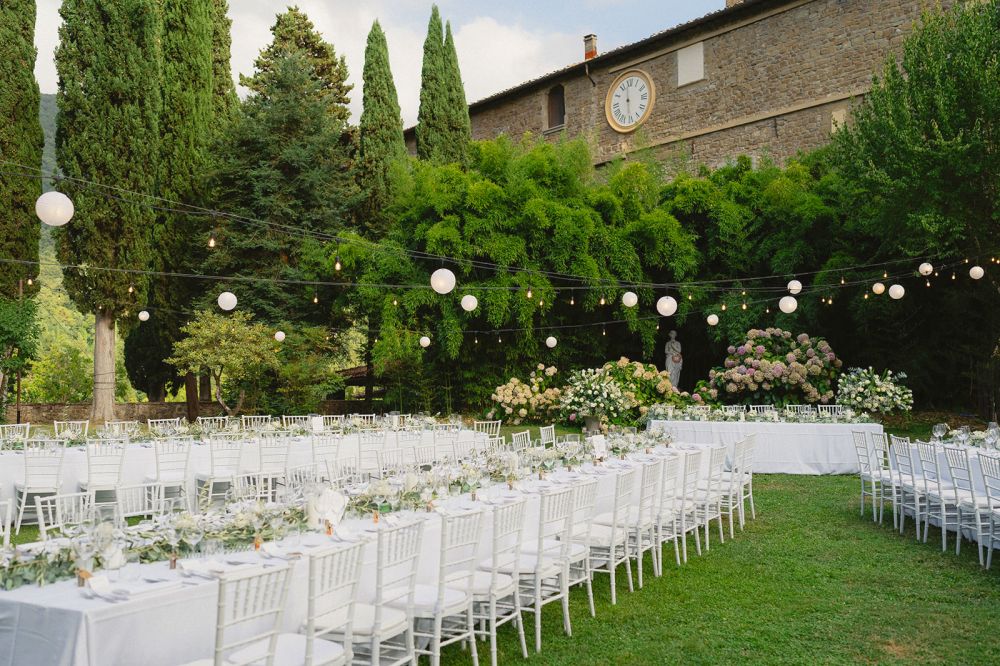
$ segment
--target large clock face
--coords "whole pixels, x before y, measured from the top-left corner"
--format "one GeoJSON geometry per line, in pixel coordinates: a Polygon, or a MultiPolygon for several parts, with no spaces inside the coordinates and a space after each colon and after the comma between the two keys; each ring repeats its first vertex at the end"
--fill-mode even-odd
{"type": "Polygon", "coordinates": [[[631,70],[620,75],[612,84],[608,92],[606,100],[606,114],[608,122],[618,132],[632,132],[648,118],[652,110],[655,100],[655,89],[650,78],[646,73],[639,70],[631,70]]]}

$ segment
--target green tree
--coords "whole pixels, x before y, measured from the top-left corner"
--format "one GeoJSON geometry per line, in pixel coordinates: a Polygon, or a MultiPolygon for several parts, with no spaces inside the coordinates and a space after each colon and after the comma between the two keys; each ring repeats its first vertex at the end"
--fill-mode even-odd
{"type": "MultiPolygon", "coordinates": [[[[55,59],[59,76],[58,97],[57,157],[61,171],[67,176],[141,193],[155,194],[160,144],[159,118],[161,109],[161,16],[159,3],[152,0],[126,0],[110,4],[93,0],[66,0],[59,9],[63,20],[55,59]]],[[[140,197],[109,197],[104,189],[73,185],[75,181],[64,181],[62,187],[70,192],[77,211],[73,221],[58,231],[58,255],[62,263],[77,267],[65,271],[65,287],[81,311],[95,314],[93,420],[104,421],[114,419],[116,322],[146,300],[146,280],[140,275],[101,269],[140,269],[151,265],[150,231],[156,214],[140,197]]]]}
{"type": "Polygon", "coordinates": [[[451,153],[447,141],[449,136],[448,125],[449,112],[447,108],[448,100],[448,63],[444,48],[444,38],[441,18],[437,6],[433,4],[423,48],[420,99],[418,114],[418,122],[415,130],[417,154],[419,158],[441,163],[452,161],[447,158],[451,153]]]}
{"type": "MultiPolygon", "coordinates": [[[[219,234],[219,245],[206,262],[206,270],[217,274],[289,280],[302,280],[321,276],[325,281],[335,274],[332,256],[328,262],[322,250],[324,237],[348,226],[359,196],[353,175],[352,150],[346,126],[329,112],[325,100],[315,94],[321,85],[312,75],[313,68],[302,54],[291,53],[278,60],[265,92],[252,95],[244,103],[241,115],[229,127],[216,150],[218,166],[214,184],[221,207],[228,211],[266,224],[227,218],[219,234]]],[[[320,324],[329,322],[334,291],[265,281],[251,281],[228,284],[244,304],[268,321],[295,320],[320,324]]]]}
{"type": "Polygon", "coordinates": [[[268,371],[279,369],[279,360],[271,327],[251,321],[251,315],[245,312],[236,312],[230,315],[222,315],[208,311],[201,311],[181,330],[186,336],[175,344],[173,356],[166,361],[183,373],[196,373],[207,367],[215,380],[216,400],[229,416],[239,413],[246,398],[246,390],[243,384],[253,381],[268,371]],[[224,396],[229,385],[238,386],[235,402],[230,406],[224,396]]]}
{"type": "Polygon", "coordinates": [[[272,28],[273,40],[260,54],[255,62],[255,73],[251,76],[241,76],[241,83],[253,92],[265,97],[278,87],[279,70],[282,62],[292,55],[301,55],[305,60],[310,77],[316,85],[310,89],[310,97],[323,101],[329,113],[337,124],[346,125],[349,120],[349,94],[353,86],[347,83],[348,71],[344,56],[338,57],[332,44],[325,41],[306,14],[294,5],[277,16],[272,28]]]}
{"type": "MultiPolygon", "coordinates": [[[[0,217],[0,256],[32,262],[38,260],[39,222],[34,213],[35,201],[41,193],[41,179],[30,170],[41,168],[44,138],[39,118],[39,89],[33,73],[36,56],[33,40],[37,4],[32,0],[11,0],[0,5],[0,158],[22,166],[5,165],[0,180],[0,204],[3,208],[0,217]]],[[[37,266],[7,263],[0,265],[0,296],[15,298],[22,293],[33,294],[37,288],[25,283],[26,279],[37,275],[37,266]]]]}
{"type": "Polygon", "coordinates": [[[264,413],[300,414],[320,412],[322,401],[330,394],[342,389],[344,384],[342,377],[334,371],[339,357],[339,344],[332,340],[328,330],[317,326],[306,326],[291,322],[281,322],[272,327],[286,332],[285,340],[275,344],[279,362],[276,370],[270,371],[258,379],[248,390],[247,404],[253,404],[257,411],[264,413]]]}
{"type": "Polygon", "coordinates": [[[468,144],[471,140],[471,122],[456,49],[453,38],[450,21],[446,23],[444,50],[446,69],[445,86],[447,102],[445,107],[448,113],[447,124],[449,138],[448,143],[451,147],[451,152],[447,159],[464,164],[467,159],[468,144]]]}
{"type": "Polygon", "coordinates": [[[4,350],[0,360],[0,414],[7,403],[9,378],[22,375],[28,368],[30,363],[37,357],[38,349],[39,328],[36,315],[37,305],[34,299],[11,300],[0,298],[0,349],[4,350]]]}
{"type": "Polygon", "coordinates": [[[365,205],[361,215],[367,231],[374,236],[380,236],[386,224],[384,209],[391,199],[390,184],[390,168],[407,157],[399,104],[390,66],[387,41],[379,23],[375,21],[368,35],[363,75],[363,107],[359,127],[360,181],[365,191],[365,205]]]}
{"type": "MultiPolygon", "coordinates": [[[[213,43],[212,0],[163,0],[163,27],[162,48],[163,60],[160,158],[157,183],[160,197],[196,207],[205,204],[209,164],[209,149],[213,123],[213,43]]],[[[175,370],[164,362],[180,334],[182,315],[203,285],[160,275],[151,277],[147,302],[155,316],[140,327],[134,327],[125,344],[126,358],[133,384],[148,394],[151,400],[163,400],[166,384],[176,379],[175,370]]],[[[194,272],[205,252],[210,222],[203,217],[163,210],[158,212],[152,235],[154,269],[159,272],[194,272]]]]}
{"type": "Polygon", "coordinates": [[[213,109],[212,114],[213,122],[218,127],[224,126],[238,109],[239,103],[232,77],[231,64],[231,20],[228,16],[228,0],[211,0],[212,42],[212,85],[213,89],[212,102],[213,109]]]}

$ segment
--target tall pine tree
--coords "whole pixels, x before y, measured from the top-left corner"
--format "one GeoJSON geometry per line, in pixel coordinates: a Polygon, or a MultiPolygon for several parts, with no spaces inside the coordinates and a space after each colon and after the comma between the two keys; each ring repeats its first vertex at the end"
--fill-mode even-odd
{"type": "MultiPolygon", "coordinates": [[[[0,172],[0,258],[37,262],[40,224],[34,213],[35,201],[41,193],[41,178],[33,171],[41,168],[44,137],[39,119],[39,89],[33,73],[36,56],[33,40],[36,12],[35,0],[10,0],[0,4],[0,159],[23,166],[2,165],[0,172]]],[[[32,294],[38,287],[26,285],[27,278],[37,276],[38,266],[21,264],[0,264],[0,297],[17,298],[20,289],[32,294]]]]}
{"type": "MultiPolygon", "coordinates": [[[[160,120],[161,144],[158,181],[159,196],[172,201],[201,207],[206,201],[206,184],[209,173],[209,148],[212,131],[213,97],[213,45],[212,0],[163,0],[163,38],[162,110],[160,120]]],[[[133,385],[146,392],[150,400],[163,400],[166,384],[177,376],[175,369],[164,362],[181,336],[180,328],[187,321],[184,312],[204,285],[171,277],[155,276],[150,279],[148,303],[154,315],[149,321],[131,332],[125,343],[126,363],[133,385]]],[[[191,272],[201,262],[211,222],[202,217],[160,210],[153,231],[153,265],[158,272],[191,272]]]]}
{"type": "MultiPolygon", "coordinates": [[[[100,0],[64,0],[59,11],[63,19],[56,61],[59,76],[56,148],[59,166],[64,175],[141,193],[155,193],[160,149],[159,117],[161,110],[161,12],[159,0],[120,0],[111,4],[100,0]]],[[[151,263],[150,231],[156,214],[139,196],[112,197],[107,190],[77,185],[72,181],[63,181],[62,187],[75,202],[76,214],[71,222],[57,231],[58,255],[62,263],[80,267],[65,269],[64,284],[79,310],[95,314],[93,420],[100,422],[114,418],[116,321],[131,322],[146,297],[146,281],[141,275],[101,269],[146,269],[151,263]]]]}
{"type": "Polygon", "coordinates": [[[231,119],[238,108],[239,103],[232,77],[231,66],[231,20],[228,16],[228,0],[212,0],[212,47],[213,123],[216,127],[222,127],[231,119]]]}
{"type": "Polygon", "coordinates": [[[296,7],[289,7],[287,11],[276,16],[276,21],[272,28],[273,40],[259,55],[255,62],[255,73],[251,76],[241,76],[241,83],[256,94],[266,95],[273,89],[279,63],[290,54],[302,55],[311,71],[311,79],[317,84],[311,95],[325,103],[329,112],[337,122],[348,123],[350,115],[348,106],[350,90],[354,87],[347,83],[348,71],[345,59],[337,56],[333,45],[325,41],[306,14],[296,7]]]}
{"type": "Polygon", "coordinates": [[[448,160],[465,164],[467,159],[468,145],[471,139],[471,123],[456,49],[449,20],[446,26],[444,48],[444,53],[446,64],[446,77],[444,82],[447,98],[446,108],[448,112],[447,126],[450,138],[451,153],[448,160]]]}
{"type": "Polygon", "coordinates": [[[365,191],[365,205],[361,217],[369,235],[378,236],[384,231],[385,219],[382,211],[390,199],[389,171],[393,163],[405,159],[406,150],[399,104],[390,66],[386,38],[379,23],[375,21],[368,36],[363,73],[363,109],[360,120],[359,131],[360,165],[361,184],[365,191]]]}
{"type": "Polygon", "coordinates": [[[420,158],[440,164],[454,162],[465,163],[470,135],[470,121],[455,48],[449,23],[445,34],[436,4],[432,11],[424,44],[420,101],[416,131],[417,154],[420,158]]]}

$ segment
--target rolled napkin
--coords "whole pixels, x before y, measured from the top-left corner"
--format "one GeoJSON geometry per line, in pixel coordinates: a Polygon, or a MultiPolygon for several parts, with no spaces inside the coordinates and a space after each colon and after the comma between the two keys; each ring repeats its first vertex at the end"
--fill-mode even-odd
{"type": "Polygon", "coordinates": [[[334,530],[342,520],[348,504],[348,499],[344,494],[328,487],[307,501],[307,522],[312,529],[323,529],[328,521],[334,530]]]}

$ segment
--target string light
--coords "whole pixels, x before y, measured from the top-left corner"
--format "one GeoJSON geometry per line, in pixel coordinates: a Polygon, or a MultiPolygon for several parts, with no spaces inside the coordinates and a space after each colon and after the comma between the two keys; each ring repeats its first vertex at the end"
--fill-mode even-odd
{"type": "Polygon", "coordinates": [[[571,306],[575,305],[575,300],[574,293],[575,293],[572,289],[571,291],[571,295],[569,304],[571,306]]]}
{"type": "Polygon", "coordinates": [[[953,280],[957,279],[956,278],[956,274],[957,273],[953,272],[951,278],[953,280]]]}
{"type": "Polygon", "coordinates": [[[27,284],[28,286],[32,286],[33,284],[33,279],[30,277],[28,277],[27,280],[27,284]]]}
{"type": "Polygon", "coordinates": [[[889,272],[885,271],[883,273],[883,279],[889,278],[888,277],[888,273],[889,272]]]}
{"type": "Polygon", "coordinates": [[[529,288],[528,288],[526,296],[529,299],[533,298],[532,297],[532,290],[529,288]]]}
{"type": "Polygon", "coordinates": [[[602,326],[602,336],[606,336],[606,327],[602,326]]]}
{"type": "Polygon", "coordinates": [[[746,296],[747,294],[746,290],[743,290],[742,292],[742,296],[746,296]]]}
{"type": "Polygon", "coordinates": [[[863,297],[866,300],[870,299],[869,298],[869,294],[866,292],[863,297]]]}
{"type": "Polygon", "coordinates": [[[726,303],[722,303],[721,308],[722,311],[724,311],[727,309],[727,305],[726,303]]]}
{"type": "Polygon", "coordinates": [[[693,300],[693,296],[692,294],[688,294],[687,298],[689,299],[687,300],[693,300]]]}
{"type": "Polygon", "coordinates": [[[208,243],[208,247],[211,248],[215,248],[216,246],[216,240],[215,233],[213,230],[210,234],[210,237],[208,243]]]}
{"type": "Polygon", "coordinates": [[[822,297],[821,299],[821,303],[825,304],[826,300],[825,297],[822,297]]]}
{"type": "Polygon", "coordinates": [[[742,304],[742,310],[747,310],[747,306],[748,307],[746,302],[745,302],[743,303],[742,304]]]}
{"type": "Polygon", "coordinates": [[[767,307],[766,308],[766,313],[769,314],[770,314],[770,310],[769,306],[767,307]]]}
{"type": "Polygon", "coordinates": [[[841,275],[840,284],[843,285],[846,283],[846,282],[844,277],[842,276],[841,275]]]}
{"type": "Polygon", "coordinates": [[[478,336],[476,336],[474,340],[474,344],[478,344],[478,336]]]}
{"type": "Polygon", "coordinates": [[[128,292],[129,294],[133,294],[135,290],[133,285],[130,285],[128,288],[128,292]]]}
{"type": "Polygon", "coordinates": [[[926,287],[930,287],[931,285],[931,283],[929,279],[927,279],[926,282],[926,287]]]}
{"type": "Polygon", "coordinates": [[[314,293],[313,302],[314,304],[318,304],[318,295],[314,293]]]}
{"type": "Polygon", "coordinates": [[[540,299],[538,303],[538,304],[540,307],[544,305],[544,300],[542,299],[540,299]]]}
{"type": "Polygon", "coordinates": [[[394,306],[398,306],[398,300],[395,298],[393,298],[392,305],[394,306]]]}
{"type": "Polygon", "coordinates": [[[339,254],[336,257],[334,267],[335,271],[340,271],[342,267],[341,260],[339,254]]]}
{"type": "Polygon", "coordinates": [[[605,297],[603,296],[601,296],[599,302],[601,306],[604,306],[606,303],[605,297]]]}

